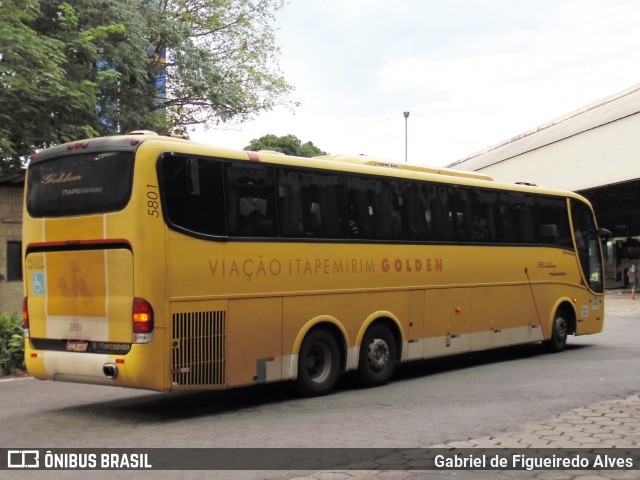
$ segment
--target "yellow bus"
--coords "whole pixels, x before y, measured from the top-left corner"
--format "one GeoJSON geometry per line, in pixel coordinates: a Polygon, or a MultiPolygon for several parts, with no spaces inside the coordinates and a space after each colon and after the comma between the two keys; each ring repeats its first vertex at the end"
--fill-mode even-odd
{"type": "Polygon", "coordinates": [[[129,135],[91,139],[50,148],[34,155],[28,169],[25,194],[24,237],[26,365],[35,378],[150,389],[155,391],[217,389],[291,380],[308,396],[331,392],[340,373],[351,372],[366,387],[387,383],[400,362],[541,341],[552,352],[564,349],[568,336],[601,332],[604,319],[601,239],[591,206],[577,194],[533,186],[500,184],[480,174],[376,161],[365,157],[297,158],[274,153],[228,150],[144,132],[129,135]]]}

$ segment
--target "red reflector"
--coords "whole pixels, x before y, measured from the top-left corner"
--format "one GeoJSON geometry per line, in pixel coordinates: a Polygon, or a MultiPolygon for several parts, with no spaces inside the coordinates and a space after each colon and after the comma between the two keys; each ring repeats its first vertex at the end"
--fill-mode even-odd
{"type": "Polygon", "coordinates": [[[135,297],[133,303],[132,313],[133,323],[133,333],[152,333],[154,326],[154,319],[153,310],[150,304],[146,300],[135,297]]]}
{"type": "Polygon", "coordinates": [[[36,353],[31,353],[31,358],[37,358],[38,356],[38,354],[36,353]]]}
{"type": "Polygon", "coordinates": [[[117,364],[124,364],[125,362],[125,360],[123,359],[116,359],[115,362],[117,364]]]}
{"type": "Polygon", "coordinates": [[[137,140],[131,140],[130,143],[130,145],[134,146],[138,144],[140,142],[137,140]]]}
{"type": "Polygon", "coordinates": [[[28,302],[28,298],[24,296],[23,301],[23,325],[24,329],[29,329],[29,323],[28,302]]]}

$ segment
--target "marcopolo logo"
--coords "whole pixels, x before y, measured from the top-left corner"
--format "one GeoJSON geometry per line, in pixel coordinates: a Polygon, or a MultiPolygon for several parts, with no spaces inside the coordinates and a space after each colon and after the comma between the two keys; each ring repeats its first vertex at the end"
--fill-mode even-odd
{"type": "Polygon", "coordinates": [[[40,452],[37,450],[8,450],[7,467],[11,469],[20,469],[39,468],[40,464],[40,452]]]}

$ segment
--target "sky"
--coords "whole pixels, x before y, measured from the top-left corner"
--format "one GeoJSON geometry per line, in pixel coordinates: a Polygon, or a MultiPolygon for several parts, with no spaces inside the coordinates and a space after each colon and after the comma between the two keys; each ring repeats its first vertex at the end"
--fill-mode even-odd
{"type": "Polygon", "coordinates": [[[295,88],[289,99],[301,104],[292,111],[282,107],[259,115],[254,121],[193,133],[191,138],[224,147],[244,149],[252,139],[268,134],[293,135],[331,154],[359,154],[399,162],[405,161],[405,147],[408,162],[433,166],[445,166],[640,83],[640,0],[291,0],[276,16],[277,43],[281,49],[279,64],[287,82],[295,88]],[[406,121],[403,112],[410,112],[406,121]]]}

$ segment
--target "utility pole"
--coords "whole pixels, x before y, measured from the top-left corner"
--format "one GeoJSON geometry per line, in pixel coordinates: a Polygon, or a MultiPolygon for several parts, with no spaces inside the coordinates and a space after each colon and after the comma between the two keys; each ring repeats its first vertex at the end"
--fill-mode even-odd
{"type": "Polygon", "coordinates": [[[408,118],[410,114],[410,112],[408,111],[404,111],[403,113],[405,120],[405,163],[407,163],[408,159],[408,135],[407,133],[408,129],[408,118]]]}

